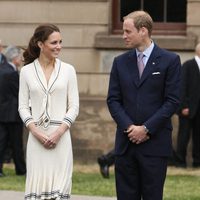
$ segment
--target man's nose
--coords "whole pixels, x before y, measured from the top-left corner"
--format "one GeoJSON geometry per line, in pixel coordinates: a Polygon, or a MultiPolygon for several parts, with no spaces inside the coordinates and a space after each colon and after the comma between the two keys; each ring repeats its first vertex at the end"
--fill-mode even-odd
{"type": "Polygon", "coordinates": [[[126,33],[123,33],[122,37],[123,39],[127,38],[127,37],[126,33]]]}

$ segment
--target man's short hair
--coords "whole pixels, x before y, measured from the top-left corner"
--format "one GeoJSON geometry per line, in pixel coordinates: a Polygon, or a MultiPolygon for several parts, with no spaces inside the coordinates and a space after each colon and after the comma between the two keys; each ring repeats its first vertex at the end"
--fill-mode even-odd
{"type": "Polygon", "coordinates": [[[140,27],[145,27],[148,31],[149,36],[151,36],[153,27],[153,21],[151,17],[147,12],[140,10],[136,11],[130,13],[124,17],[123,16],[123,20],[127,19],[129,18],[133,20],[134,25],[139,32],[140,27]]]}
{"type": "Polygon", "coordinates": [[[5,51],[4,55],[5,55],[8,62],[12,62],[13,59],[21,54],[20,48],[19,48],[15,46],[8,46],[5,51]]]}

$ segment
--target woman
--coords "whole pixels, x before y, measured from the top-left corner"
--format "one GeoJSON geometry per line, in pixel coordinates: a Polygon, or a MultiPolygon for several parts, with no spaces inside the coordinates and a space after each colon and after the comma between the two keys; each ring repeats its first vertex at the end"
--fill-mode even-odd
{"type": "Polygon", "coordinates": [[[27,145],[27,173],[25,195],[26,200],[31,200],[50,199],[57,200],[70,199],[72,172],[73,162],[71,140],[69,128],[75,120],[78,114],[79,108],[79,100],[76,75],[74,68],[70,65],[63,62],[57,59],[61,49],[61,45],[62,41],[60,31],[55,25],[49,24],[45,24],[37,27],[29,43],[28,47],[24,53],[24,58],[25,66],[21,69],[20,78],[19,101],[19,112],[23,121],[30,132],[27,145]]]}

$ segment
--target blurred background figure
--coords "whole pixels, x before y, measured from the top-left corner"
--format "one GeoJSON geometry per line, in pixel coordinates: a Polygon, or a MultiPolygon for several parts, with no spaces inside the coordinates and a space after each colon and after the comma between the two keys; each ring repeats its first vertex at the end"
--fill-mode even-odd
{"type": "Polygon", "coordinates": [[[193,167],[200,167],[200,43],[196,45],[195,53],[195,57],[185,62],[182,67],[182,83],[181,98],[181,102],[180,107],[178,111],[179,119],[179,128],[177,142],[177,149],[175,157],[175,165],[178,167],[183,167],[183,168],[187,167],[186,159],[188,143],[189,143],[190,136],[192,133],[192,147],[193,167]]]}
{"type": "MultiPolygon", "coordinates": [[[[0,66],[6,63],[6,61],[7,63],[6,58],[2,52],[3,52],[3,46],[1,38],[0,40],[0,66]]],[[[6,163],[10,163],[11,161],[11,153],[10,146],[9,143],[5,153],[4,158],[4,162],[6,163]]]]}
{"type": "Polygon", "coordinates": [[[0,69],[0,177],[4,177],[3,168],[3,162],[5,154],[6,149],[9,142],[12,151],[12,155],[15,166],[15,170],[17,175],[22,175],[26,174],[26,167],[24,158],[23,143],[23,124],[19,116],[18,111],[18,103],[19,81],[19,75],[18,70],[21,65],[22,61],[22,56],[19,48],[13,46],[9,46],[5,51],[5,56],[8,61],[3,64],[1,64],[0,69]]]}
{"type": "Polygon", "coordinates": [[[100,167],[100,171],[102,176],[105,178],[109,178],[109,167],[113,165],[114,165],[115,160],[115,156],[114,149],[112,149],[112,150],[108,152],[109,153],[103,155],[99,157],[98,158],[97,160],[100,167]]]}
{"type": "Polygon", "coordinates": [[[3,50],[3,46],[1,38],[0,41],[0,65],[5,63],[6,61],[6,59],[2,52],[3,50]]]}

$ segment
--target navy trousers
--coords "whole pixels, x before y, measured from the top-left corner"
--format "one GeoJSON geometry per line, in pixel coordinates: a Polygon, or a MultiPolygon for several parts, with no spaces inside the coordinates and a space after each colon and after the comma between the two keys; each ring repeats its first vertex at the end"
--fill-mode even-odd
{"type": "Polygon", "coordinates": [[[127,150],[124,154],[120,156],[116,156],[115,165],[116,184],[117,196],[117,200],[163,200],[163,189],[166,176],[167,167],[167,163],[168,157],[163,157],[144,155],[139,152],[138,148],[135,148],[135,144],[131,144],[127,150]]]}

